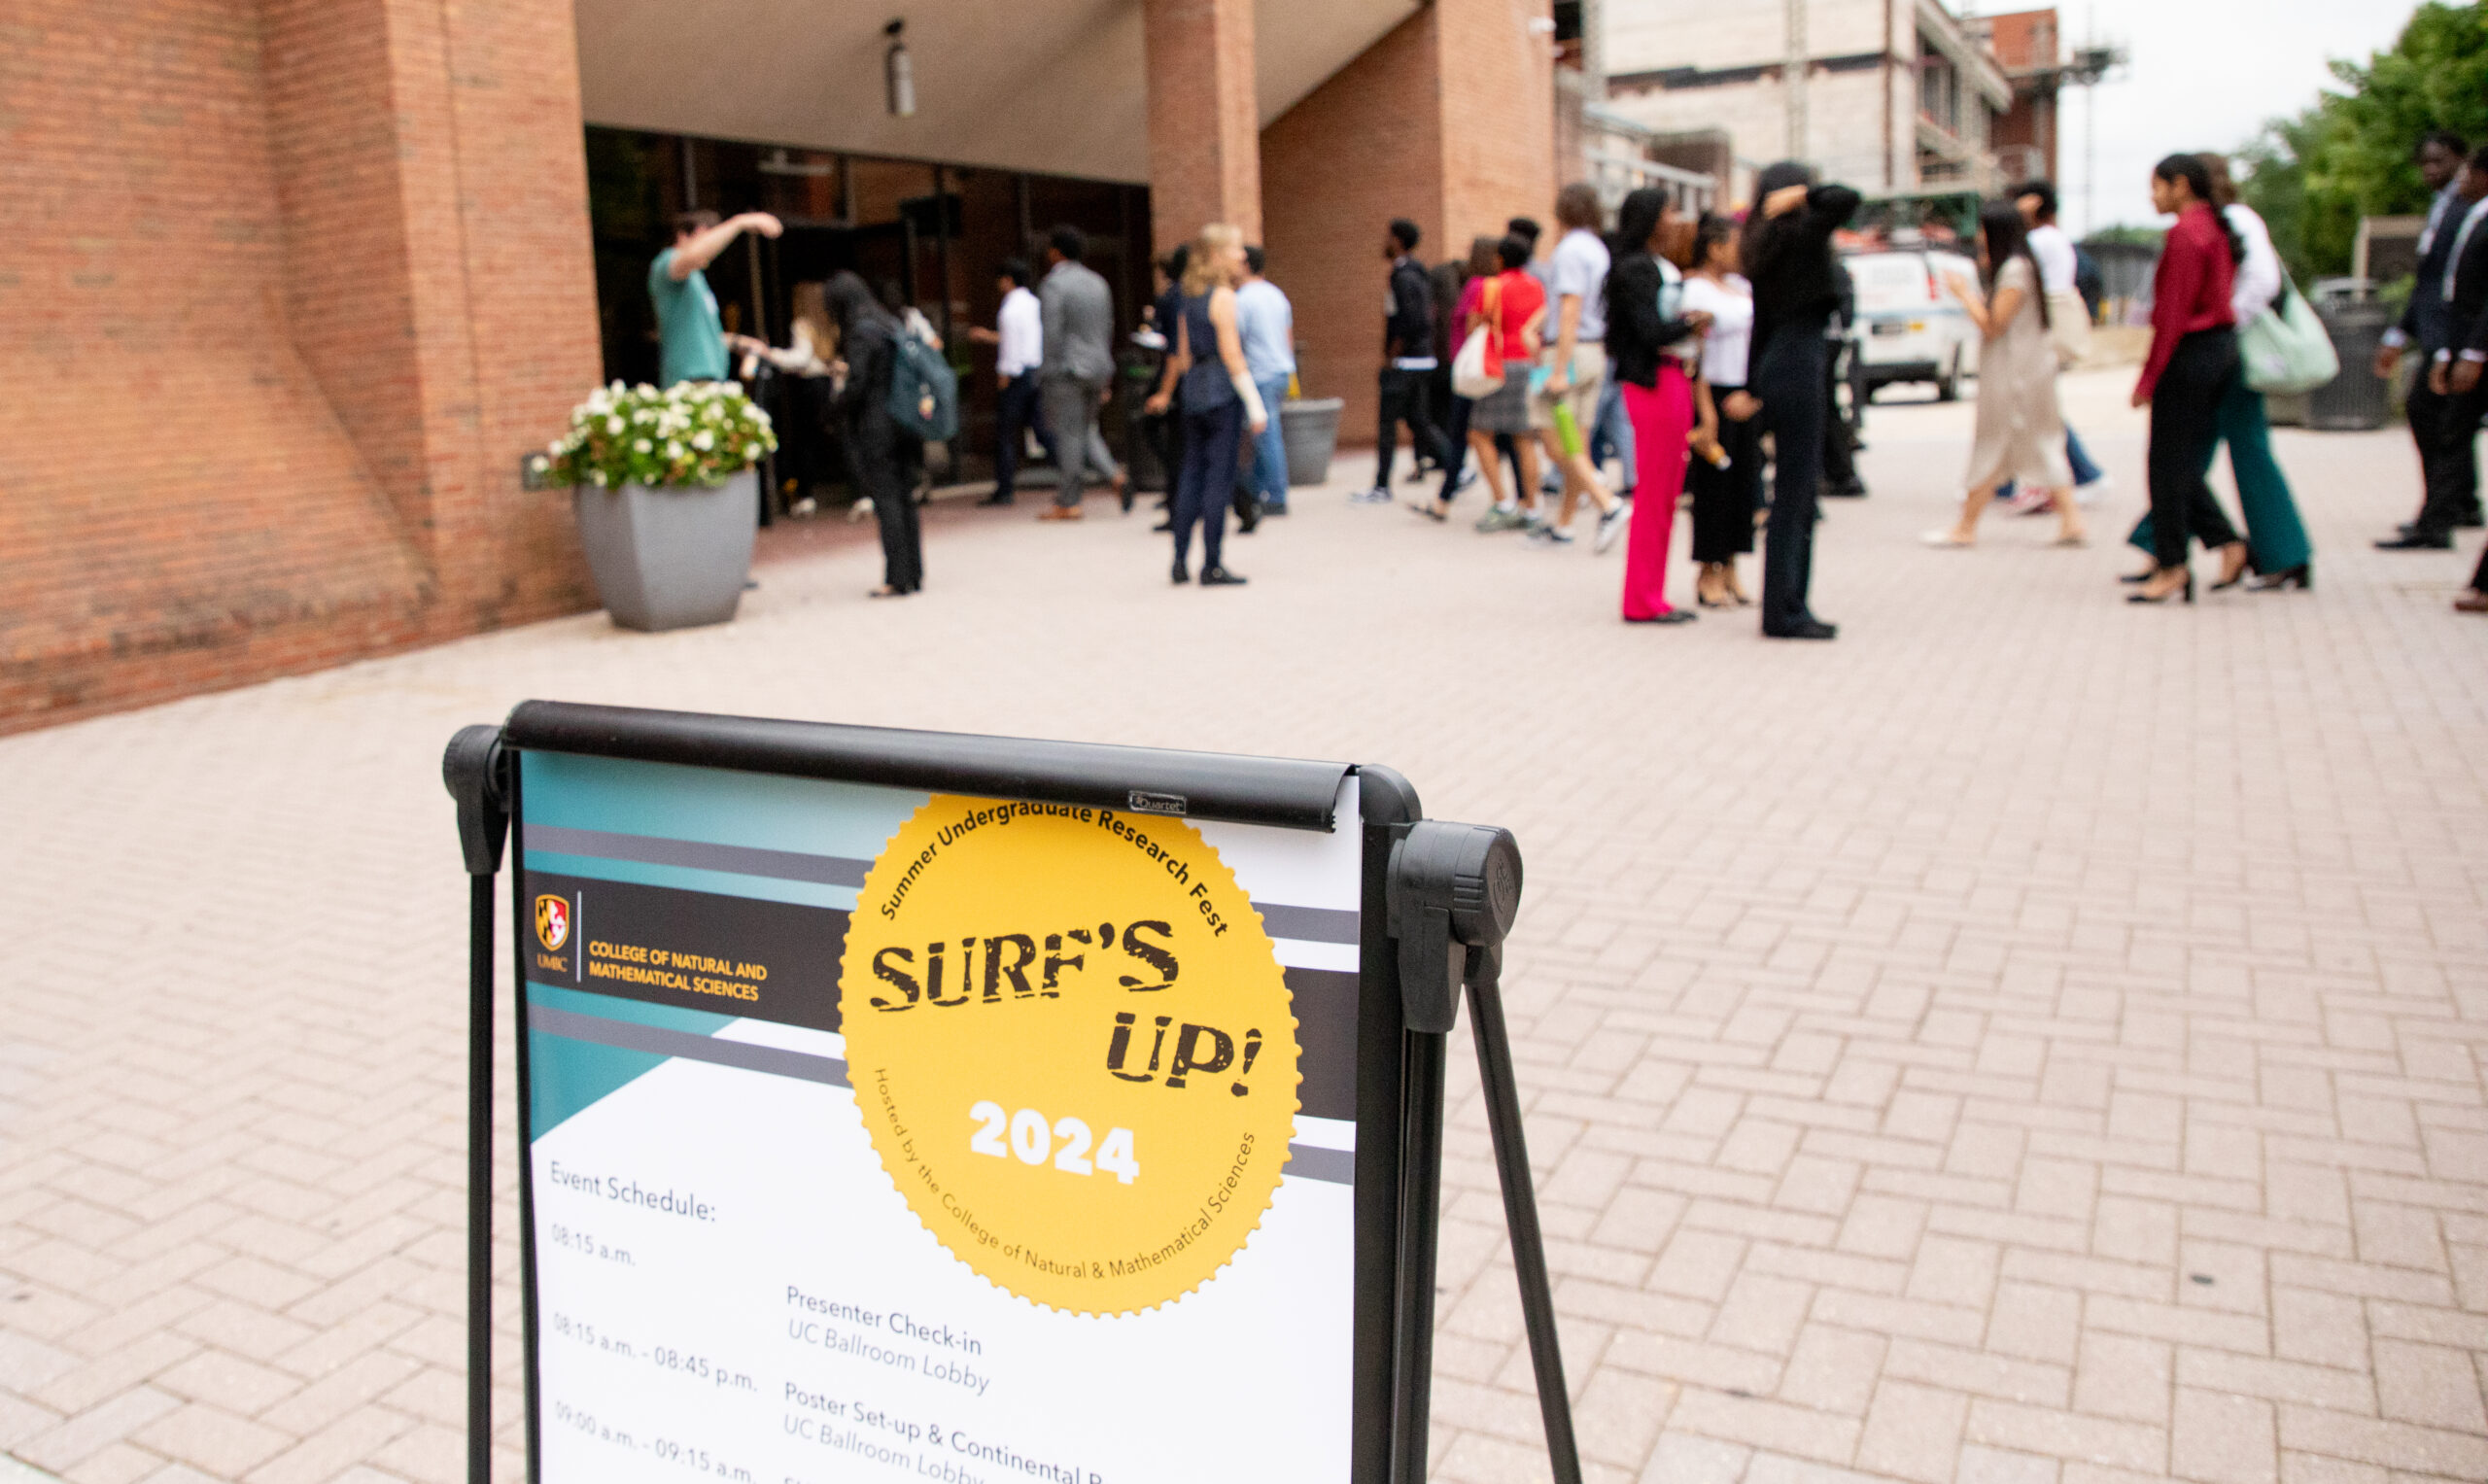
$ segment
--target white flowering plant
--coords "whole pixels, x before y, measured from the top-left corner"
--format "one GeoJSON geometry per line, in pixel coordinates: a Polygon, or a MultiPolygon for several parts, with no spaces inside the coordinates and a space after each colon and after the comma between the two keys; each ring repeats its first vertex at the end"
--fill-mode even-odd
{"type": "Polygon", "coordinates": [[[633,387],[617,381],[596,391],[573,411],[570,430],[535,459],[539,473],[548,483],[614,489],[633,482],[648,488],[720,486],[778,446],[770,418],[735,382],[684,382],[660,390],[644,383],[633,387]]]}

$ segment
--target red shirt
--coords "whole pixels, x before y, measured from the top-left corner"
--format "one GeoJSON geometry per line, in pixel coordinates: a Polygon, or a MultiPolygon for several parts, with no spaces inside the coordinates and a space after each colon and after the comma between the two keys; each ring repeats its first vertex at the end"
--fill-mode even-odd
{"type": "Polygon", "coordinates": [[[1508,270],[1493,276],[1472,279],[1464,292],[1459,313],[1465,333],[1484,319],[1484,295],[1488,285],[1494,285],[1499,295],[1499,324],[1489,335],[1489,353],[1500,356],[1503,365],[1527,364],[1534,361],[1522,332],[1529,319],[1545,305],[1545,293],[1535,277],[1523,270],[1508,270]]]}
{"type": "Polygon", "coordinates": [[[2152,345],[2137,388],[2140,396],[2148,399],[2182,338],[2188,333],[2235,324],[2231,303],[2235,267],[2225,227],[2211,206],[2198,202],[2186,206],[2167,234],[2155,275],[2152,345]]]}

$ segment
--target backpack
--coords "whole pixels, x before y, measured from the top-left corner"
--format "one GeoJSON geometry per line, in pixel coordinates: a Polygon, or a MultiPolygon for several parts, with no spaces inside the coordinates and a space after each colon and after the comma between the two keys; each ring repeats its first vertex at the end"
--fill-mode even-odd
{"type": "Polygon", "coordinates": [[[915,335],[902,331],[893,337],[894,356],[887,412],[902,430],[927,442],[948,441],[958,432],[958,390],[955,372],[938,351],[915,335]]]}

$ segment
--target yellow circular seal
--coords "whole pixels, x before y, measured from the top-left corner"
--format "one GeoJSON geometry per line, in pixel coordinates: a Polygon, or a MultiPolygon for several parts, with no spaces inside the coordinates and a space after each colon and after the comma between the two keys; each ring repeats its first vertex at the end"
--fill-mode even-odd
{"type": "Polygon", "coordinates": [[[1056,1309],[1084,1313],[1134,1313],[1187,1295],[1235,1257],[1266,1211],[1286,1161],[1297,1105],[1298,1050],[1290,995],[1262,922],[1214,848],[1186,823],[1089,808],[936,796],[895,834],[867,876],[845,943],[840,1009],[856,1106],[885,1169],[924,1225],[960,1260],[1000,1288],[1056,1309]]]}

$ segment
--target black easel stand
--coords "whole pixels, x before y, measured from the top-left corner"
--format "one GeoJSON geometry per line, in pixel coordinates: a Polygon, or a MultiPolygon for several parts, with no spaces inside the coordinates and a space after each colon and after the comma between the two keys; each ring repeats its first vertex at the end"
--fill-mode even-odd
{"type": "MultiPolygon", "coordinates": [[[[1389,1476],[1393,1484],[1426,1484],[1436,1239],[1438,1233],[1443,1088],[1448,1041],[1465,988],[1471,1018],[1549,1456],[1556,1484],[1580,1484],[1581,1475],[1499,983],[1503,943],[1516,916],[1523,876],[1517,844],[1502,829],[1425,820],[1390,827],[1394,839],[1387,884],[1388,935],[1396,943],[1404,1025],[1398,1283],[1389,1476]]],[[[495,893],[516,790],[500,726],[482,725],[460,730],[443,758],[444,782],[455,802],[463,854],[470,880],[467,1444],[467,1484],[489,1484],[491,1444],[492,1149],[494,1087],[495,893]]]]}
{"type": "Polygon", "coordinates": [[[467,1184],[467,1478],[470,1484],[489,1484],[490,1463],[493,1060],[495,894],[507,830],[507,792],[500,726],[478,725],[460,730],[442,760],[444,783],[455,802],[463,854],[470,880],[469,1135],[467,1184]]]}
{"type": "Polygon", "coordinates": [[[1497,828],[1426,820],[1407,827],[1395,846],[1390,870],[1389,931],[1397,942],[1407,1032],[1405,1168],[1401,1222],[1403,1270],[1400,1339],[1402,1389],[1395,1422],[1395,1484],[1424,1484],[1427,1468],[1434,1248],[1438,1216],[1442,1082],[1447,1037],[1455,1024],[1461,988],[1466,987],[1551,1467],[1556,1484],[1580,1484],[1581,1474],[1500,987],[1502,945],[1516,915],[1522,880],[1521,858],[1511,834],[1497,828]]]}

